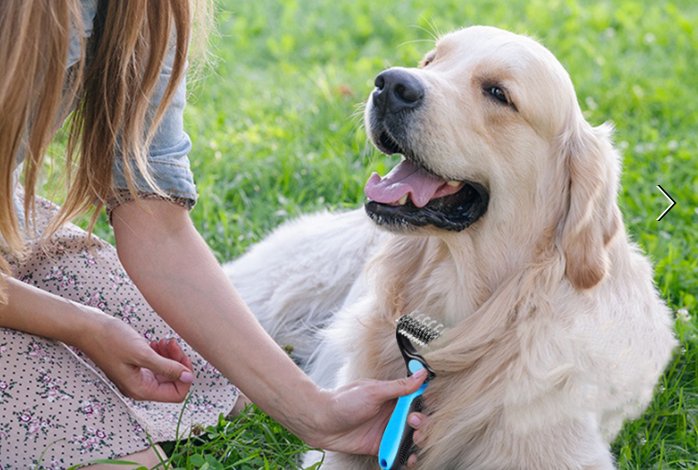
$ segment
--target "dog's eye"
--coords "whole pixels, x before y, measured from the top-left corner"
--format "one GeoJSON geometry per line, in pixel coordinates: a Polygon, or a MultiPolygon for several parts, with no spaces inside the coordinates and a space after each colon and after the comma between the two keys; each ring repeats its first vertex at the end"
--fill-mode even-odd
{"type": "Polygon", "coordinates": [[[427,66],[432,62],[434,61],[436,56],[436,52],[432,51],[425,56],[419,64],[422,68],[427,66]]]}
{"type": "Polygon", "coordinates": [[[504,90],[500,87],[496,85],[486,85],[483,90],[491,97],[495,99],[503,104],[507,105],[511,104],[510,100],[504,90]]]}

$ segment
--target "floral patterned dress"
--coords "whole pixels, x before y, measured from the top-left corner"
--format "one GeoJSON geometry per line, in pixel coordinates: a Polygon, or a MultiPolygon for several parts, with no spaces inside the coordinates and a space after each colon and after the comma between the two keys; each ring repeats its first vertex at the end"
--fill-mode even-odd
{"type": "MultiPolygon", "coordinates": [[[[238,396],[238,390],[214,368],[179,338],[179,343],[194,365],[195,378],[187,405],[137,401],[124,397],[98,368],[78,350],[56,341],[9,329],[0,329],[0,464],[0,470],[35,468],[60,469],[105,458],[116,458],[144,450],[153,442],[169,441],[187,435],[192,426],[213,424],[221,413],[226,414],[231,411],[238,396]]],[[[70,300],[93,306],[124,321],[149,340],[178,337],[149,306],[123,269],[112,246],[98,239],[88,248],[85,243],[85,232],[71,224],[64,226],[48,243],[41,244],[28,236],[29,255],[21,260],[10,260],[16,278],[70,300]]],[[[35,233],[40,233],[58,208],[51,203],[37,197],[35,233]]]]}

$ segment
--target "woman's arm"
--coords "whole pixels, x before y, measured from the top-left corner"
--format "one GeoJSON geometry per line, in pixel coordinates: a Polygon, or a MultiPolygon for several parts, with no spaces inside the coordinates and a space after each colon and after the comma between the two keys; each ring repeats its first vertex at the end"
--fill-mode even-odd
{"type": "Polygon", "coordinates": [[[320,390],[264,331],[237,293],[192,223],[187,210],[166,201],[143,200],[123,204],[113,211],[112,218],[119,256],[128,273],[151,305],[181,336],[266,412],[311,444],[357,453],[374,453],[390,412],[389,400],[415,390],[424,378],[391,382],[364,381],[333,392],[320,390]],[[342,435],[341,426],[346,426],[346,434],[342,435]],[[357,431],[362,420],[367,423],[357,431]]]}
{"type": "Polygon", "coordinates": [[[172,203],[161,201],[144,200],[120,205],[111,213],[119,258],[130,276],[150,304],[182,337],[243,391],[254,402],[277,418],[295,428],[293,421],[296,411],[303,409],[302,402],[318,391],[314,383],[298,369],[285,352],[272,341],[249,311],[220,268],[218,263],[194,227],[186,210],[172,203]]]}
{"type": "Polygon", "coordinates": [[[192,381],[191,364],[176,343],[163,341],[149,345],[147,341],[126,324],[94,308],[75,303],[22,282],[10,277],[4,277],[9,302],[0,305],[0,326],[60,341],[78,348],[90,357],[124,393],[134,398],[164,401],[183,401],[192,381]]]}
{"type": "Polygon", "coordinates": [[[39,289],[8,276],[3,276],[7,291],[8,300],[7,304],[0,304],[0,327],[13,329],[39,336],[55,339],[71,345],[78,346],[85,332],[96,329],[100,318],[78,304],[39,289]]]}

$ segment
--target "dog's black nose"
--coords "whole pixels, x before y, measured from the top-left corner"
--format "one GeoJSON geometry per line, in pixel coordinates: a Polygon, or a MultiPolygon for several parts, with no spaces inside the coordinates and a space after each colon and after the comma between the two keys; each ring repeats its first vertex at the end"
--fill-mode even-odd
{"type": "Polygon", "coordinates": [[[374,105],[382,112],[396,112],[415,108],[420,105],[423,99],[425,90],[421,82],[407,70],[393,68],[382,72],[375,79],[375,89],[372,95],[374,105]]]}

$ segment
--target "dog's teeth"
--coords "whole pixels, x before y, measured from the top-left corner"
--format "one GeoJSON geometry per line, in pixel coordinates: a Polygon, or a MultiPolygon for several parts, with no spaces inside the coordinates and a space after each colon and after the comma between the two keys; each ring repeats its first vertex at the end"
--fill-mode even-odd
{"type": "Polygon", "coordinates": [[[461,185],[462,183],[458,181],[452,180],[447,182],[447,185],[453,187],[457,187],[461,185]]]}
{"type": "Polygon", "coordinates": [[[408,198],[407,194],[405,194],[397,201],[397,205],[399,205],[401,206],[406,204],[408,198]]]}

